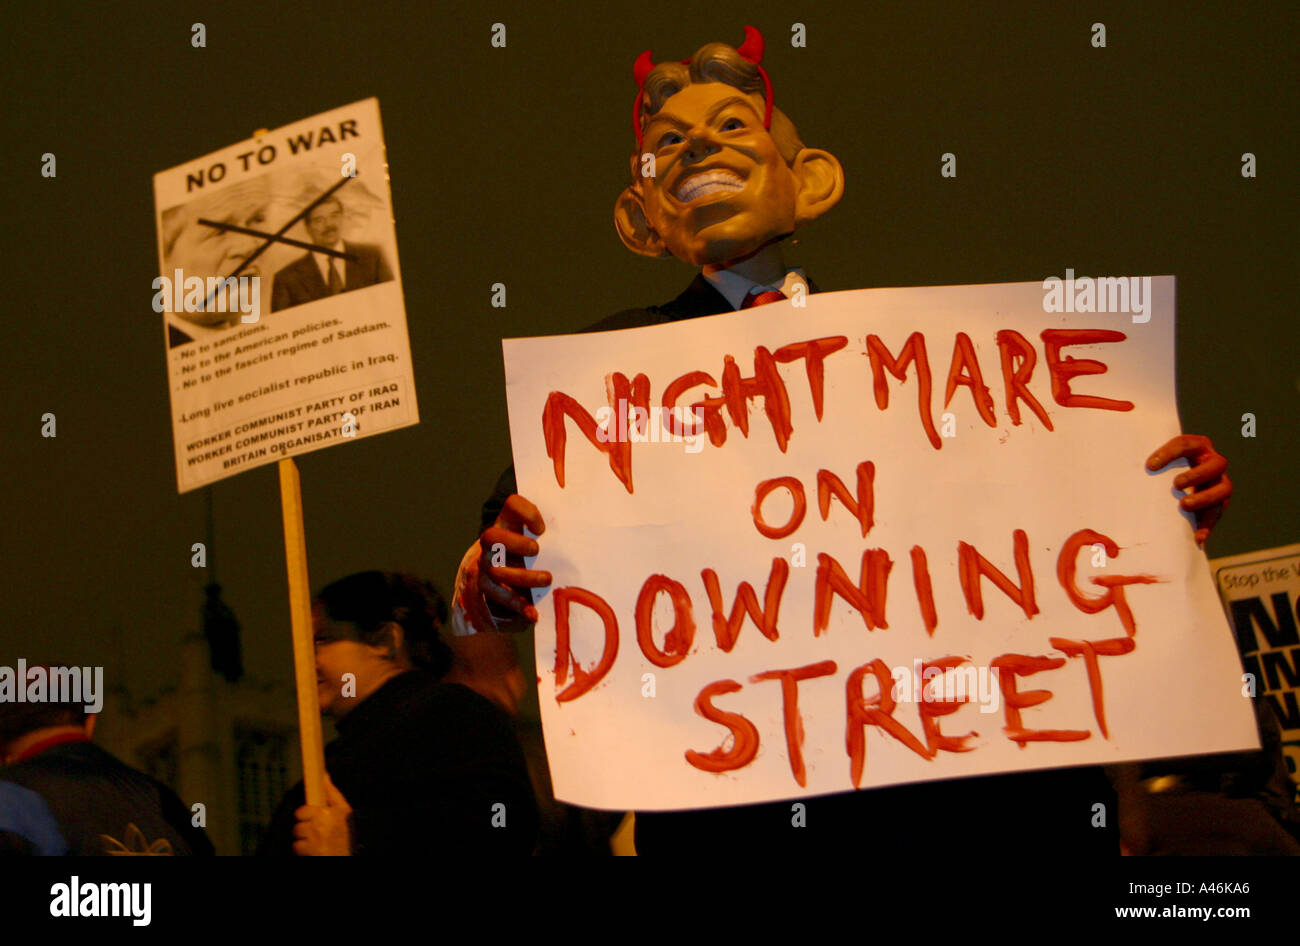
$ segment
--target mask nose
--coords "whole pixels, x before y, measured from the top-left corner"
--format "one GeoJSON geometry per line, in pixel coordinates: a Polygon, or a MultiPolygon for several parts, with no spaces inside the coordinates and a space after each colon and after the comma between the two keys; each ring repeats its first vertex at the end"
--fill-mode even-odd
{"type": "Polygon", "coordinates": [[[696,136],[692,136],[686,149],[684,157],[686,163],[691,164],[697,163],[714,154],[720,150],[720,146],[707,138],[696,136]]]}

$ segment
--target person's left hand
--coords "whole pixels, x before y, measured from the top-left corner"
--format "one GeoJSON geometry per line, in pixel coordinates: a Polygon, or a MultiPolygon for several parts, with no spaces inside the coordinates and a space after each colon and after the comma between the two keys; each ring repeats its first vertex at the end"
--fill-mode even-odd
{"type": "Polygon", "coordinates": [[[294,812],[297,822],[293,832],[295,839],[293,846],[294,853],[303,856],[343,856],[352,854],[350,821],[352,810],[346,799],[325,773],[326,806],[303,805],[294,812]]]}
{"type": "Polygon", "coordinates": [[[1170,440],[1154,452],[1146,461],[1147,470],[1155,472],[1179,457],[1187,457],[1192,465],[1176,477],[1172,484],[1179,489],[1193,487],[1194,491],[1178,501],[1181,508],[1195,514],[1197,527],[1194,538],[1198,544],[1203,544],[1225,509],[1232,492],[1232,485],[1225,473],[1228,460],[1215,450],[1210,440],[1206,436],[1184,434],[1170,440]]]}

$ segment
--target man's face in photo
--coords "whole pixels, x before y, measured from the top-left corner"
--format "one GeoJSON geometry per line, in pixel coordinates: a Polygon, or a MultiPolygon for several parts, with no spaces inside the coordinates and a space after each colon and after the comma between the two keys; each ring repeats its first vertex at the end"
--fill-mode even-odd
{"type": "MultiPolygon", "coordinates": [[[[167,269],[181,268],[186,276],[229,277],[264,242],[263,238],[222,229],[197,222],[201,218],[267,232],[271,205],[270,192],[264,181],[256,180],[227,189],[212,199],[193,202],[182,211],[187,217],[167,256],[167,269]]],[[[250,276],[274,272],[271,268],[263,268],[267,258],[265,253],[239,273],[250,276]]]]}
{"type": "Polygon", "coordinates": [[[339,241],[343,216],[342,207],[337,201],[328,200],[312,210],[307,218],[306,225],[311,237],[311,242],[317,246],[332,247],[339,241]]]}
{"type": "Polygon", "coordinates": [[[797,181],[763,123],[761,103],[756,109],[755,98],[726,83],[692,83],[667,99],[662,109],[646,124],[643,138],[644,150],[655,155],[656,177],[644,179],[642,192],[647,220],[675,257],[698,266],[726,262],[753,252],[764,244],[795,230],[797,181]]]}
{"type": "MultiPolygon", "coordinates": [[[[244,265],[266,241],[264,237],[223,229],[215,223],[236,226],[272,234],[291,212],[288,204],[275,198],[268,180],[263,177],[241,183],[212,195],[200,197],[163,215],[164,237],[171,240],[165,247],[164,274],[171,278],[175,270],[180,270],[185,278],[224,278],[236,275],[269,281],[271,276],[301,252],[274,242],[250,263],[244,265]]],[[[236,324],[240,318],[238,299],[229,288],[224,288],[210,299],[204,299],[207,311],[175,313],[191,324],[216,328],[236,324]]]]}

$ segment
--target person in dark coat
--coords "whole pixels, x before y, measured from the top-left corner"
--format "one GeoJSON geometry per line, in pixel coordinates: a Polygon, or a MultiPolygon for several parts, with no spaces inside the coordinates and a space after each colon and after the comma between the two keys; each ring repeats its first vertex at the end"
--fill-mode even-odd
{"type": "Polygon", "coordinates": [[[169,788],[151,777],[128,766],[91,742],[97,716],[86,712],[84,704],[60,702],[23,703],[0,701],[0,855],[211,855],[215,852],[204,830],[193,825],[191,812],[169,788]]]}
{"type": "Polygon", "coordinates": [[[531,855],[537,834],[537,809],[525,761],[509,716],[489,700],[461,684],[441,682],[451,663],[451,652],[437,634],[446,617],[446,605],[431,585],[408,575],[366,571],[334,582],[320,592],[313,606],[318,690],[322,711],[334,719],[339,737],[326,746],[327,805],[305,806],[302,783],[290,790],[275,814],[258,854],[273,855],[303,854],[410,855],[414,854],[531,855]]]}
{"type": "MultiPolygon", "coordinates": [[[[640,88],[633,113],[637,147],[631,156],[632,181],[615,202],[615,226],[624,244],[639,256],[676,258],[701,269],[686,291],[665,305],[625,310],[590,327],[593,332],[660,324],[743,309],[817,291],[802,272],[785,267],[782,241],[835,206],[844,192],[844,173],[837,159],[826,151],[805,147],[789,118],[773,105],[773,88],[760,63],[763,45],[757,30],[746,26],[746,42],[736,49],[718,42],[701,47],[688,61],[654,64],[646,52],[633,67],[640,88]],[[643,173],[652,156],[654,173],[643,173]]],[[[804,799],[792,802],[636,815],[636,846],[640,853],[698,854],[722,849],[733,855],[812,851],[919,856],[968,836],[994,839],[1000,850],[1022,856],[1114,856],[1120,854],[1116,794],[1101,767],[1081,767],[951,780],[804,799]]],[[[538,538],[546,529],[541,510],[518,493],[511,468],[483,507],[483,531],[464,557],[457,577],[452,627],[459,634],[524,631],[539,619],[529,591],[551,585],[551,573],[524,566],[524,558],[540,553],[538,538]],[[492,560],[493,547],[508,552],[504,565],[492,560]]],[[[1196,489],[1179,503],[1197,516],[1196,541],[1204,541],[1232,491],[1223,460],[1206,438],[1183,436],[1167,442],[1146,460],[1152,472],[1183,456],[1193,464],[1174,484],[1196,489]]]]}

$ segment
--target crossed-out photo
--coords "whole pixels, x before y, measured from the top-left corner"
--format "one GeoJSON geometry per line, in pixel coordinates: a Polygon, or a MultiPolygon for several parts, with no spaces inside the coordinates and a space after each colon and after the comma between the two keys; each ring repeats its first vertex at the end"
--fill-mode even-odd
{"type": "Polygon", "coordinates": [[[172,293],[158,293],[174,304],[165,307],[169,347],[175,347],[290,308],[391,281],[394,233],[383,187],[370,187],[362,176],[341,177],[333,163],[308,168],[269,172],[167,209],[161,214],[163,279],[178,285],[172,293]],[[258,311],[253,315],[249,298],[256,299],[258,311]],[[201,292],[193,278],[204,281],[201,292]]]}

